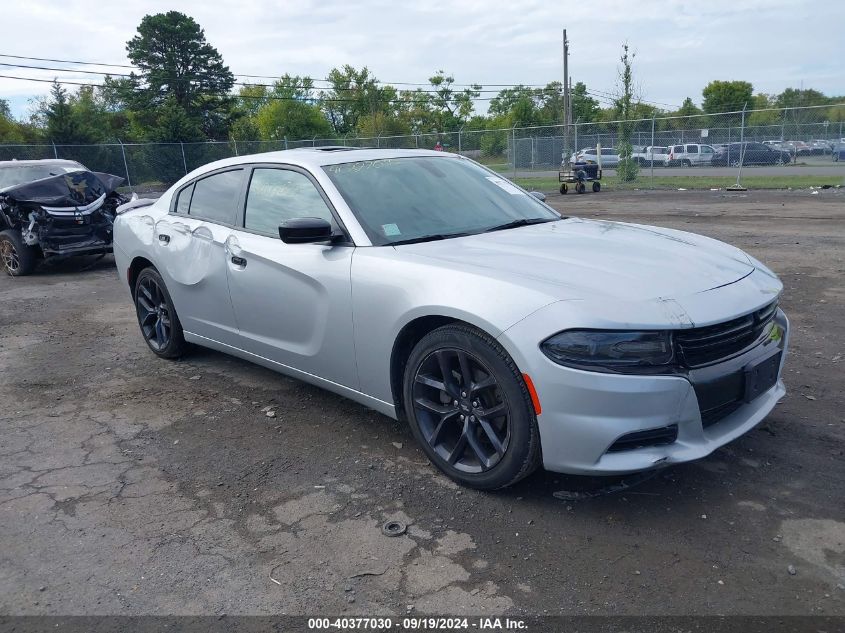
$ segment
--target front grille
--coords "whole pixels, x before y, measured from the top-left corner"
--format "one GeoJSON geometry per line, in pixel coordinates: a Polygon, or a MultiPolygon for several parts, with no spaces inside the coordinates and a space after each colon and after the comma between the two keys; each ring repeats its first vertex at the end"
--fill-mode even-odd
{"type": "Polygon", "coordinates": [[[678,425],[671,425],[671,426],[634,432],[625,435],[620,438],[609,448],[607,452],[618,452],[647,447],[660,446],[671,444],[677,440],[678,432],[678,425]]]}
{"type": "Polygon", "coordinates": [[[720,324],[677,331],[674,336],[675,344],[679,356],[686,367],[698,367],[730,358],[737,355],[759,340],[768,324],[772,321],[777,310],[777,302],[775,301],[755,312],[720,324]]]}

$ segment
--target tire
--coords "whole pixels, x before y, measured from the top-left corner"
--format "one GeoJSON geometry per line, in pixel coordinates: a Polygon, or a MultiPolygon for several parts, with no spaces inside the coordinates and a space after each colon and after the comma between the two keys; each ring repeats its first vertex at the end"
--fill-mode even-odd
{"type": "Polygon", "coordinates": [[[181,357],[187,349],[181,324],[168,291],[160,274],[153,268],[148,267],[141,271],[136,281],[133,296],[140,329],[145,341],[152,352],[161,358],[172,359],[181,357]]]}
{"type": "Polygon", "coordinates": [[[731,159],[730,162],[730,166],[733,167],[739,167],[740,165],[740,160],[738,159],[731,159]]]}
{"type": "Polygon", "coordinates": [[[581,194],[582,194],[586,191],[586,187],[584,183],[580,182],[576,184],[576,193],[581,194]]]}
{"type": "Polygon", "coordinates": [[[414,436],[432,463],[446,475],[461,485],[482,490],[495,490],[511,485],[533,472],[540,464],[540,437],[531,396],[521,373],[505,350],[489,335],[471,326],[454,324],[441,327],[424,336],[412,351],[405,368],[403,383],[403,398],[407,420],[414,436]]]}
{"type": "Polygon", "coordinates": [[[8,275],[15,277],[28,275],[32,273],[36,265],[38,252],[36,248],[26,245],[20,233],[11,229],[0,232],[0,264],[8,275]]]}
{"type": "Polygon", "coordinates": [[[692,167],[692,162],[688,159],[683,159],[681,162],[681,166],[684,167],[692,167]]]}
{"type": "Polygon", "coordinates": [[[595,193],[599,193],[601,189],[601,185],[599,181],[594,181],[592,184],[592,191],[595,193]]]}
{"type": "Polygon", "coordinates": [[[566,183],[562,183],[560,187],[560,193],[564,195],[567,194],[568,190],[568,187],[566,183]]]}

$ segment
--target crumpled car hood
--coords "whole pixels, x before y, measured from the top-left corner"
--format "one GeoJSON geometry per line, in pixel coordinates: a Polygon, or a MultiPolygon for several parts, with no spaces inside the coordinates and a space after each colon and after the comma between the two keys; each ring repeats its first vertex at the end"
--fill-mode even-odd
{"type": "Polygon", "coordinates": [[[112,193],[122,184],[124,178],[109,174],[79,170],[10,187],[4,190],[0,195],[17,204],[27,203],[50,207],[74,207],[88,205],[105,195],[112,193]]]}
{"type": "Polygon", "coordinates": [[[447,268],[464,270],[544,291],[556,299],[582,299],[600,296],[631,300],[644,300],[687,296],[737,282],[753,272],[754,267],[742,251],[721,242],[681,231],[623,223],[570,218],[565,220],[477,235],[396,247],[397,253],[434,260],[447,268]]]}

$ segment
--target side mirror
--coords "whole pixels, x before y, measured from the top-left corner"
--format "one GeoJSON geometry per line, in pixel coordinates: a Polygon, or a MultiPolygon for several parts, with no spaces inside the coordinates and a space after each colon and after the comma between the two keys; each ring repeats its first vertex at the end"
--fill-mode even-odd
{"type": "Polygon", "coordinates": [[[531,191],[530,194],[531,195],[535,197],[537,199],[544,202],[546,200],[546,196],[542,192],[536,191],[531,191]]]}
{"type": "Polygon", "coordinates": [[[283,243],[294,244],[326,242],[332,240],[332,228],[330,223],[326,219],[311,217],[302,217],[300,218],[294,218],[284,221],[279,227],[279,235],[283,243]]]}

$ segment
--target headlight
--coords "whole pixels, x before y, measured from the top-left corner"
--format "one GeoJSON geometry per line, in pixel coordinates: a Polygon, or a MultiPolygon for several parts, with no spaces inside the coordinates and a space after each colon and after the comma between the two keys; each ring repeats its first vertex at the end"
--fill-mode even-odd
{"type": "Polygon", "coordinates": [[[674,354],[670,333],[662,331],[626,331],[568,330],[554,335],[541,344],[541,348],[547,357],[559,364],[595,371],[633,371],[665,368],[673,363],[674,354]]]}

